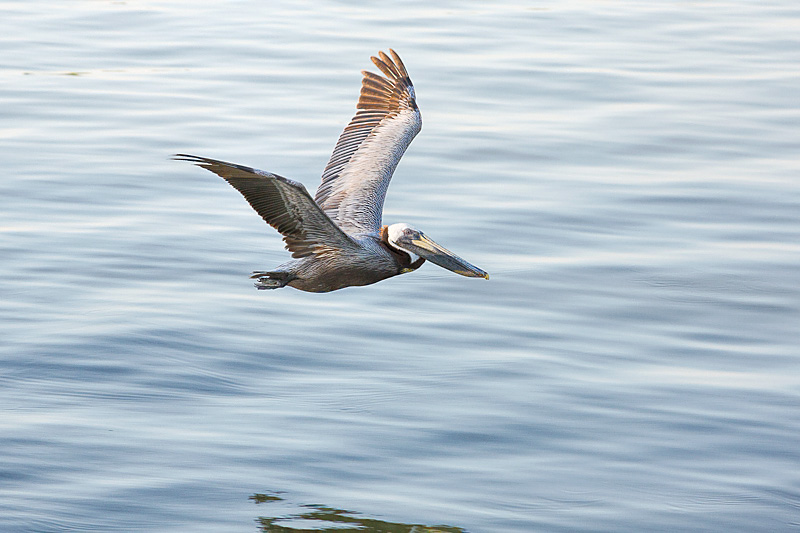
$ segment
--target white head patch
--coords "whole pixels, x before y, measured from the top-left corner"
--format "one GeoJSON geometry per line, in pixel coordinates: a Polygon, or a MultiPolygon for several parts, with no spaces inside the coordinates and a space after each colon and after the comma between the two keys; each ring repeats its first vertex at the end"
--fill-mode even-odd
{"type": "Polygon", "coordinates": [[[388,226],[388,241],[396,248],[404,251],[409,254],[412,263],[419,259],[419,256],[408,250],[397,242],[403,235],[406,230],[418,231],[413,228],[409,225],[405,223],[396,223],[388,226]]]}
{"type": "Polygon", "coordinates": [[[396,223],[388,226],[388,238],[389,242],[398,247],[397,241],[403,234],[405,230],[410,229],[414,230],[411,226],[405,223],[396,223]]]}

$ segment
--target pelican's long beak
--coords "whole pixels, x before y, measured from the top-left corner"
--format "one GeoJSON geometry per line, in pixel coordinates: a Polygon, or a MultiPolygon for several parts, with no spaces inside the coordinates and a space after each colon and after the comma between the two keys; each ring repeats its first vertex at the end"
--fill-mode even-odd
{"type": "Polygon", "coordinates": [[[461,275],[469,277],[481,277],[488,280],[490,275],[481,269],[469,263],[451,252],[435,242],[419,231],[412,239],[407,242],[406,246],[412,248],[412,251],[421,257],[439,266],[461,275]]]}

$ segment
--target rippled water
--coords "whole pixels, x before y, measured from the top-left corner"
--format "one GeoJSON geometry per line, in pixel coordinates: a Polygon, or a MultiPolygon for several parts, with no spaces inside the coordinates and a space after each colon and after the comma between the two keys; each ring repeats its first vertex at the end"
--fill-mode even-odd
{"type": "Polygon", "coordinates": [[[422,531],[422,524],[472,532],[589,531],[782,531],[800,528],[800,44],[800,7],[785,2],[591,2],[399,3],[367,8],[334,2],[1,2],[0,135],[3,169],[0,192],[0,525],[2,531],[283,531],[357,524],[368,531],[422,531]],[[285,261],[280,237],[259,219],[236,192],[211,173],[167,159],[174,152],[196,153],[275,171],[315,188],[337,136],[354,112],[361,70],[372,67],[367,57],[391,46],[402,55],[416,86],[425,125],[398,168],[385,205],[386,222],[408,221],[492,275],[491,281],[462,278],[427,263],[420,271],[373,285],[321,295],[289,290],[256,292],[247,274],[285,261]]]}

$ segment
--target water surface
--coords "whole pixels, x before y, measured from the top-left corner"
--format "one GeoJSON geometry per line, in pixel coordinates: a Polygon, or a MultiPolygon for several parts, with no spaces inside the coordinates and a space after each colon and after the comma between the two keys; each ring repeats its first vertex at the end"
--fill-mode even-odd
{"type": "Polygon", "coordinates": [[[340,510],[370,528],[442,525],[467,532],[591,531],[785,531],[800,528],[800,273],[800,41],[800,10],[792,1],[695,3],[599,2],[404,3],[365,8],[334,2],[5,2],[0,3],[6,29],[0,37],[0,144],[4,165],[0,194],[0,523],[2,531],[264,531],[270,522],[285,527],[334,527],[299,519],[302,514],[340,510]],[[433,265],[372,286],[319,295],[290,290],[256,292],[247,274],[285,261],[282,241],[222,179],[168,157],[180,151],[251,165],[302,181],[312,192],[338,135],[353,113],[362,70],[372,67],[367,57],[391,46],[401,54],[416,86],[425,125],[395,173],[383,220],[410,223],[492,275],[490,282],[453,275],[433,265]]]}

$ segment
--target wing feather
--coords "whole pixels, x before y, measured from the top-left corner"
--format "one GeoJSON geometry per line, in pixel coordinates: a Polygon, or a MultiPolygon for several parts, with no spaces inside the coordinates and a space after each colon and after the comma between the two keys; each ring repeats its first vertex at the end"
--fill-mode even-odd
{"type": "Polygon", "coordinates": [[[364,71],[360,96],[357,105],[358,111],[340,136],[332,155],[322,175],[322,181],[315,195],[315,201],[323,210],[344,232],[351,234],[379,232],[381,224],[383,203],[393,172],[406,149],[421,128],[421,116],[416,103],[413,85],[399,56],[390,48],[390,56],[382,52],[371,60],[385,76],[364,71]]]}
{"type": "Polygon", "coordinates": [[[240,165],[202,157],[178,153],[173,159],[188,161],[217,174],[239,191],[258,214],[269,224],[284,236],[286,247],[296,259],[314,254],[321,255],[357,247],[356,243],[341,230],[316,204],[302,184],[277,175],[240,165]]]}

